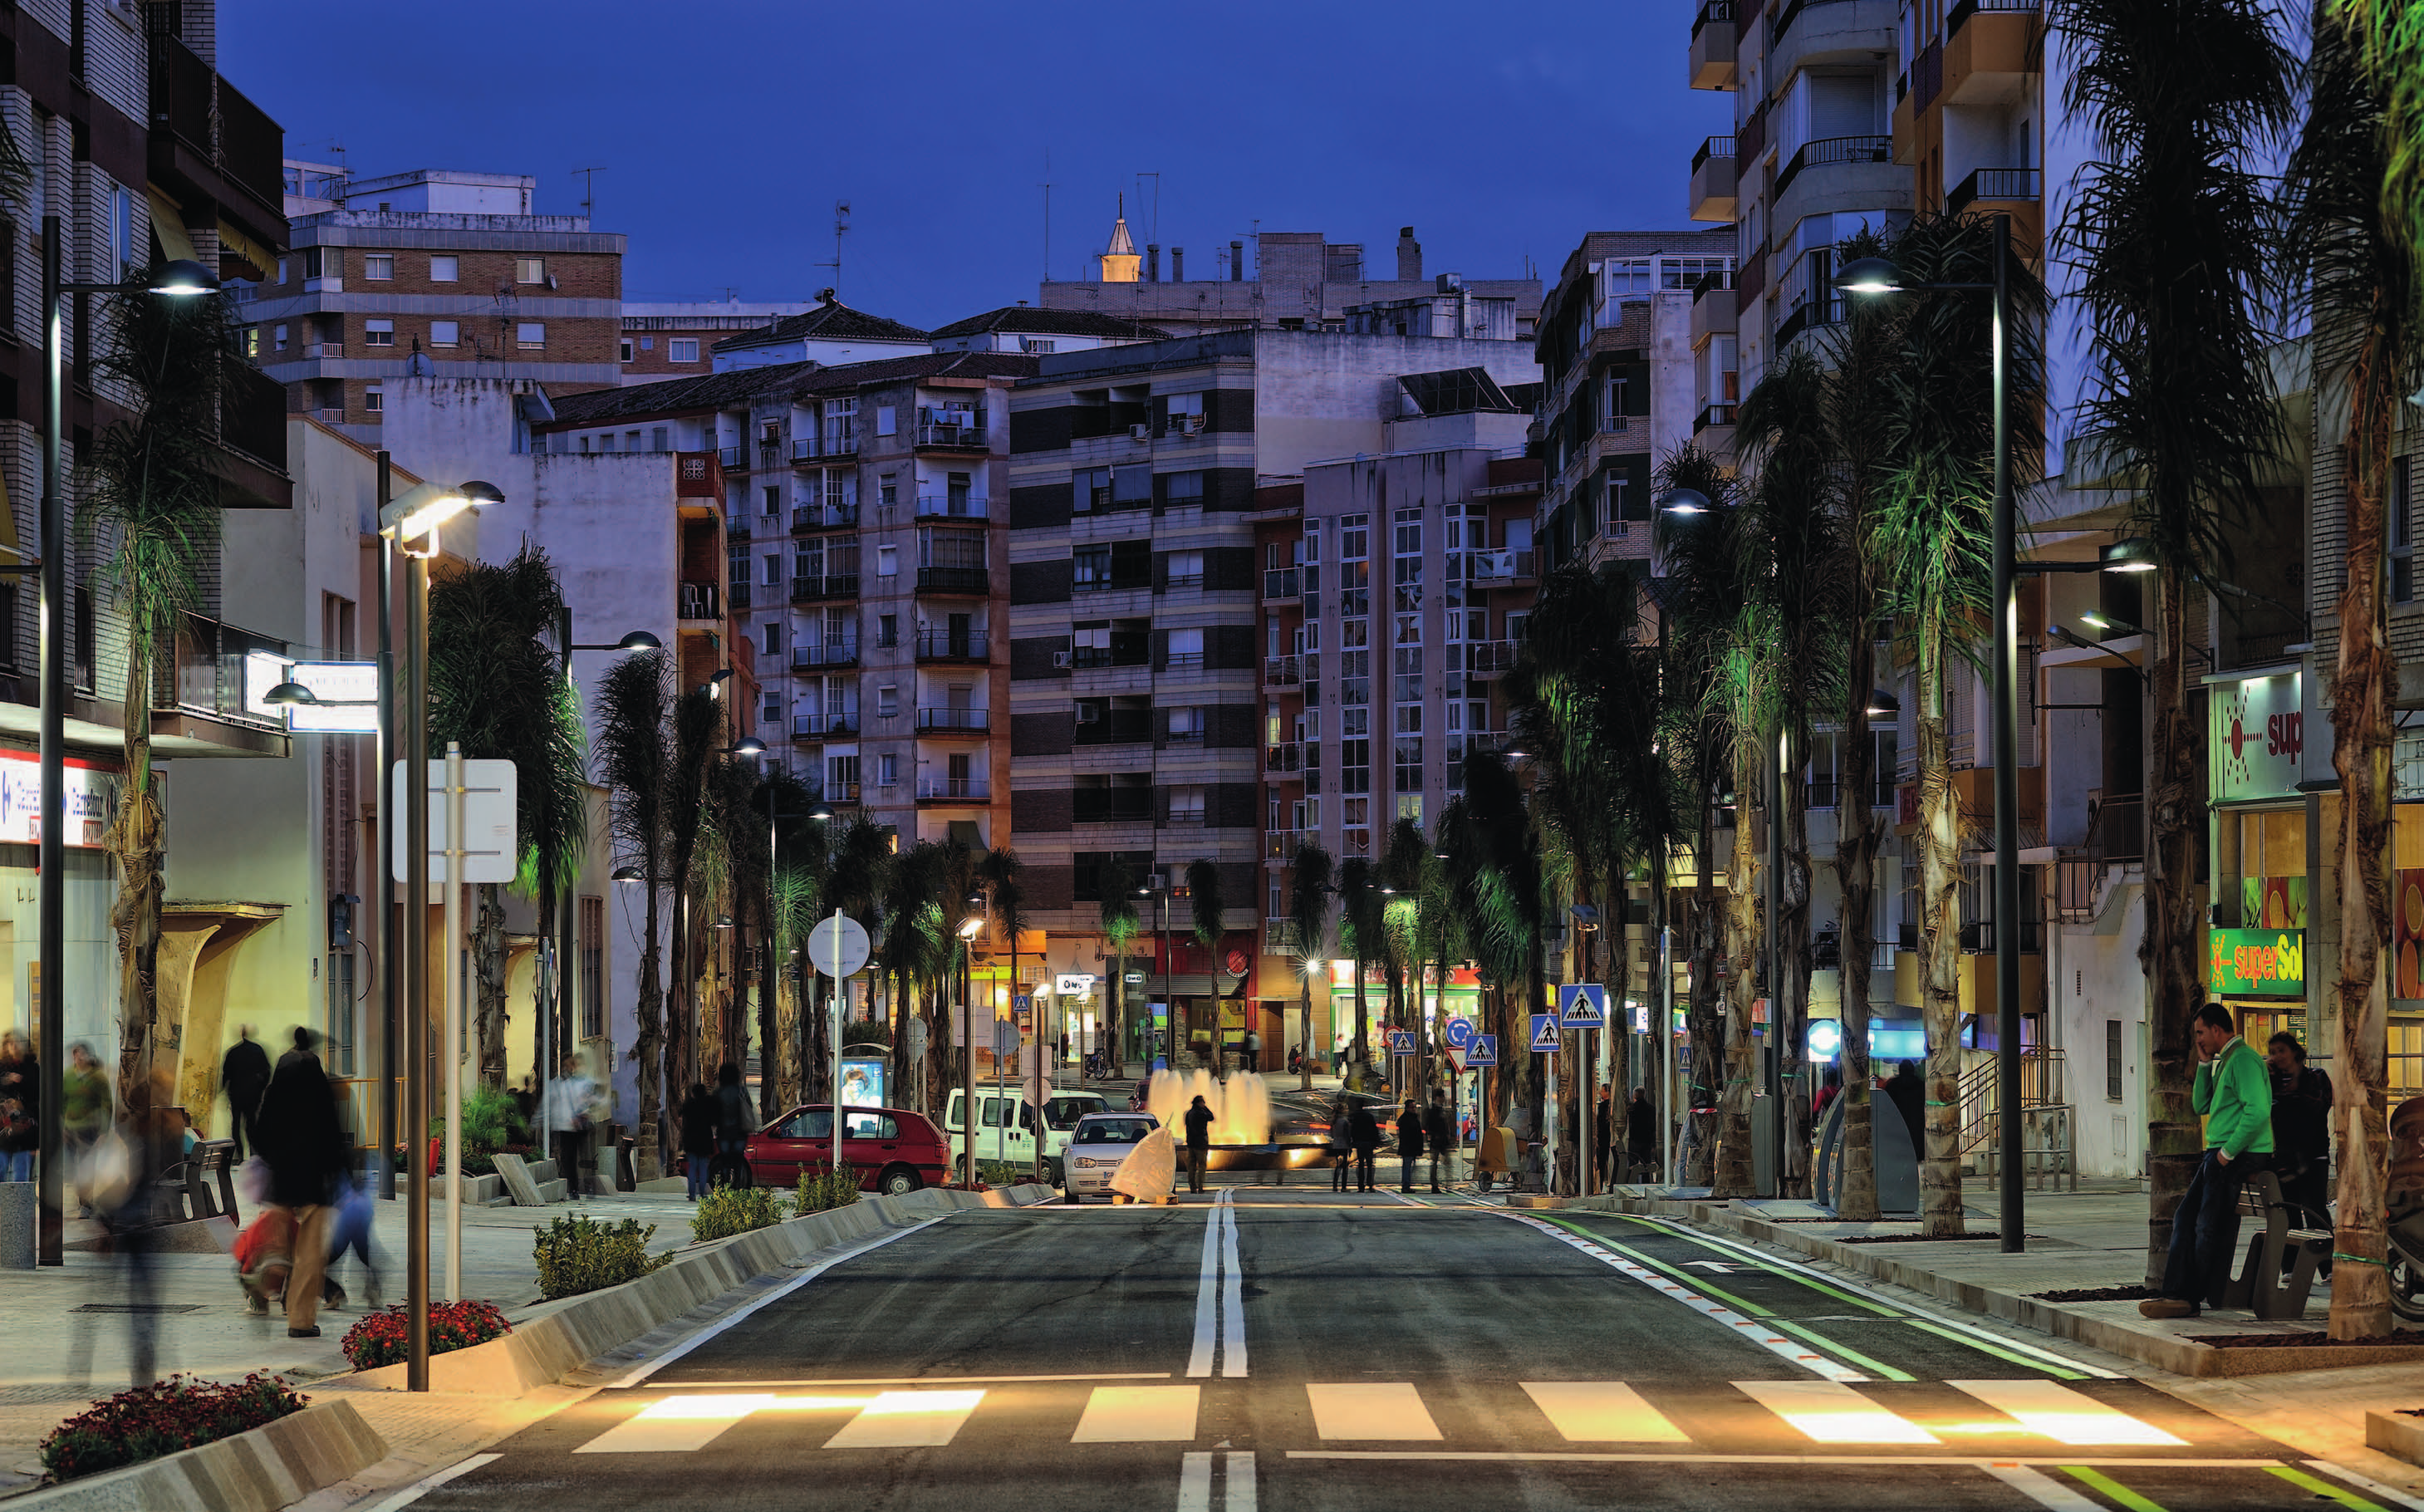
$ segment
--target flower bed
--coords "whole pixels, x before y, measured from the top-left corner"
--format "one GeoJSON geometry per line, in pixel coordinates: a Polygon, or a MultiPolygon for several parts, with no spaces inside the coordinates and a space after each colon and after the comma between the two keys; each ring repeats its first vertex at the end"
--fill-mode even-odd
{"type": "MultiPolygon", "coordinates": [[[[512,1331],[510,1324],[497,1308],[485,1300],[466,1300],[458,1302],[432,1302],[429,1307],[429,1353],[435,1355],[485,1343],[512,1331]]],[[[407,1306],[399,1304],[362,1318],[348,1330],[342,1343],[343,1352],[357,1370],[366,1370],[405,1361],[410,1351],[407,1306]]]]}
{"type": "Polygon", "coordinates": [[[302,1410],[308,1402],[278,1377],[254,1374],[236,1383],[213,1382],[179,1374],[154,1384],[127,1391],[95,1403],[86,1411],[62,1423],[40,1444],[40,1460],[52,1482],[69,1481],[229,1438],[302,1410]]]}

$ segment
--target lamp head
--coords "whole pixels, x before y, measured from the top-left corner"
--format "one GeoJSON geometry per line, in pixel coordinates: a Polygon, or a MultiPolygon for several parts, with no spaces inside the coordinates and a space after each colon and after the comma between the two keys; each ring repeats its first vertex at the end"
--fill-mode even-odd
{"type": "Polygon", "coordinates": [[[2145,633],[2142,627],[2113,617],[2097,610],[2087,610],[2081,613],[2079,616],[2082,623],[2105,635],[2129,635],[2145,633]]]}
{"type": "Polygon", "coordinates": [[[199,263],[188,260],[177,260],[163,265],[147,289],[152,294],[174,297],[193,297],[218,292],[221,286],[218,278],[199,263]]]}
{"type": "Polygon", "coordinates": [[[614,648],[623,653],[662,649],[662,643],[656,635],[644,630],[634,630],[628,633],[617,642],[614,648]]]}
{"type": "Polygon", "coordinates": [[[728,930],[734,927],[730,915],[718,915],[713,926],[718,930],[728,930]]]}
{"type": "Polygon", "coordinates": [[[763,742],[755,737],[744,737],[730,747],[730,754],[744,756],[756,756],[765,754],[766,748],[763,742]]]}
{"type": "Polygon", "coordinates": [[[315,705],[319,700],[310,688],[290,678],[273,687],[262,697],[264,704],[276,707],[315,705]]]}
{"type": "Polygon", "coordinates": [[[382,507],[379,518],[381,533],[391,536],[403,547],[425,535],[433,537],[427,554],[435,554],[435,532],[446,521],[469,509],[503,501],[503,495],[492,485],[474,480],[453,487],[430,483],[420,484],[382,507]]]}
{"type": "Polygon", "coordinates": [[[2141,573],[2155,571],[2160,565],[2153,543],[2142,537],[2131,537],[2116,541],[2103,548],[2098,555],[2102,569],[2108,572],[2141,573]]]}
{"type": "Polygon", "coordinates": [[[635,883],[645,881],[644,875],[638,867],[630,866],[615,867],[610,874],[610,880],[622,883],[635,883]]]}
{"type": "Polygon", "coordinates": [[[982,914],[972,914],[961,922],[957,931],[958,936],[964,941],[973,941],[984,929],[986,920],[982,914]]]}
{"type": "Polygon", "coordinates": [[[827,821],[834,818],[834,810],[827,804],[820,800],[807,811],[806,818],[812,821],[821,822],[827,821]]]}
{"type": "Polygon", "coordinates": [[[1899,714],[1899,702],[1896,696],[1883,689],[1874,689],[1865,707],[1865,713],[1873,718],[1899,714]]]}
{"type": "Polygon", "coordinates": [[[1696,516],[1711,512],[1714,506],[1706,495],[1698,490],[1686,487],[1680,487],[1668,491],[1658,500],[1658,507],[1665,512],[1680,516],[1696,516]]]}
{"type": "Polygon", "coordinates": [[[1854,260],[1842,267],[1832,280],[1833,287],[1843,292],[1865,294],[1882,294],[1903,292],[1905,284],[1901,272],[1890,261],[1883,258],[1868,257],[1854,260]]]}

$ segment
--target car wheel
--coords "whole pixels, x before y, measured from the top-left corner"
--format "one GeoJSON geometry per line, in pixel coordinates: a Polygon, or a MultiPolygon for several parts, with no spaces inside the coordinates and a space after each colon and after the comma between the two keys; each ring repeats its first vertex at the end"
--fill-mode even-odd
{"type": "Polygon", "coordinates": [[[878,1181],[878,1190],[884,1196],[903,1196],[920,1189],[923,1184],[917,1173],[906,1166],[895,1166],[885,1169],[878,1181]]]}
{"type": "Polygon", "coordinates": [[[1084,1201],[1083,1197],[1072,1188],[1063,1187],[1063,1202],[1069,1205],[1082,1205],[1084,1201]]]}
{"type": "Polygon", "coordinates": [[[1047,1159],[1045,1164],[1045,1179],[1048,1185],[1062,1186],[1066,1183],[1065,1166],[1063,1160],[1056,1157],[1047,1159]]]}

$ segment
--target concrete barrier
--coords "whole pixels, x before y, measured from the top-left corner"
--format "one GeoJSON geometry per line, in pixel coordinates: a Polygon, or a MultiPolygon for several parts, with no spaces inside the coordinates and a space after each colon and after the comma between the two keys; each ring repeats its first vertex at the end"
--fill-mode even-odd
{"type": "Polygon", "coordinates": [[[38,1184],[31,1182],[0,1183],[0,1269],[36,1269],[36,1243],[39,1224],[38,1184]]]}
{"type": "Polygon", "coordinates": [[[321,1403],[261,1427],[205,1445],[9,1499],[9,1507],[56,1512],[276,1512],[321,1489],[344,1481],[389,1456],[389,1446],[346,1400],[321,1403]]]}

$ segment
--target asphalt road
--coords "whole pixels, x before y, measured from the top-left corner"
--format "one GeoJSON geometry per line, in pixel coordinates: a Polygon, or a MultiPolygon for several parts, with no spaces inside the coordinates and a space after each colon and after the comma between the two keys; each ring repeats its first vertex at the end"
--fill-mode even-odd
{"type": "Polygon", "coordinates": [[[2400,1502],[2153,1389],[2039,1345],[1663,1223],[1607,1216],[1513,1215],[1459,1198],[1335,1197],[1317,1187],[1234,1187],[1169,1208],[974,1210],[905,1233],[808,1279],[721,1331],[524,1432],[414,1504],[417,1508],[875,1508],[949,1512],[1143,1507],[1196,1512],[1407,1512],[1422,1508],[1985,1508],[2121,1509],[2400,1507],[2400,1502]]]}

